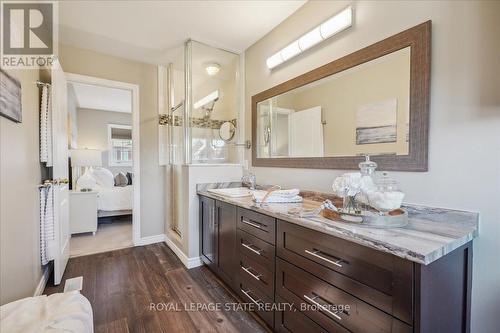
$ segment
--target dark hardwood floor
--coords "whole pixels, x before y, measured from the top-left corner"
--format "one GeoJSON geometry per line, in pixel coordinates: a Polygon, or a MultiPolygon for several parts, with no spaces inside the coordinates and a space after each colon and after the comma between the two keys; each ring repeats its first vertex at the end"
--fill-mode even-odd
{"type": "Polygon", "coordinates": [[[220,281],[205,266],[187,270],[171,250],[163,243],[151,245],[131,248],[70,259],[62,282],[59,286],[47,285],[43,294],[62,292],[65,280],[72,277],[83,276],[83,287],[82,294],[88,298],[93,308],[95,333],[134,332],[268,332],[249,312],[228,310],[224,306],[237,301],[222,285],[220,281]],[[223,305],[221,310],[202,309],[198,311],[191,310],[190,306],[215,306],[216,302],[223,305]]]}

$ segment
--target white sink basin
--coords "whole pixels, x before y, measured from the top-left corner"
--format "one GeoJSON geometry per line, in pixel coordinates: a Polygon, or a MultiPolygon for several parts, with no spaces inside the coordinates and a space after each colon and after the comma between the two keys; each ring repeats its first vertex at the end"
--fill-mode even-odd
{"type": "Polygon", "coordinates": [[[214,189],[208,189],[207,191],[215,194],[223,196],[236,198],[237,197],[245,197],[250,196],[253,194],[252,193],[248,188],[244,187],[237,187],[239,188],[234,188],[214,189]]]}

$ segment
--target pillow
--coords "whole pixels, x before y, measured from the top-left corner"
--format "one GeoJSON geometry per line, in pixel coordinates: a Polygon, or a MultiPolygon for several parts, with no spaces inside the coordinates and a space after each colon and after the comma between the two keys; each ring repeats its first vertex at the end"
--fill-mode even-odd
{"type": "Polygon", "coordinates": [[[103,187],[111,188],[114,187],[114,177],[112,173],[108,169],[100,167],[97,167],[92,169],[92,174],[95,179],[97,184],[103,187]]]}
{"type": "Polygon", "coordinates": [[[126,174],[128,181],[128,185],[132,185],[133,174],[129,172],[127,172],[127,176],[126,174]]]}
{"type": "Polygon", "coordinates": [[[127,186],[128,184],[128,179],[126,175],[122,172],[119,172],[114,178],[114,185],[120,187],[127,186]]]}

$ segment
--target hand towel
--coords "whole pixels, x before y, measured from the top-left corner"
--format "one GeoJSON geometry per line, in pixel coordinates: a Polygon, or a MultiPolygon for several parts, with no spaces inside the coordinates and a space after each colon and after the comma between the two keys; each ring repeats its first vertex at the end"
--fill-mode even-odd
{"type": "MultiPolygon", "coordinates": [[[[302,202],[303,198],[298,195],[299,191],[297,190],[282,190],[273,192],[266,198],[265,202],[272,203],[293,203],[302,202]],[[277,192],[282,192],[279,194],[274,194],[277,192]]],[[[253,200],[258,203],[262,202],[268,191],[253,191],[253,200]]]]}
{"type": "Polygon", "coordinates": [[[46,166],[49,167],[53,165],[52,158],[53,154],[52,147],[52,108],[51,91],[49,87],[45,85],[42,89],[42,92],[40,108],[40,162],[46,163],[46,166]]]}
{"type": "Polygon", "coordinates": [[[287,190],[279,190],[273,191],[270,195],[270,196],[279,197],[289,198],[294,197],[299,195],[300,191],[299,189],[289,189],[287,190]]]}
{"type": "Polygon", "coordinates": [[[42,265],[46,265],[52,258],[52,255],[49,243],[54,240],[54,234],[53,197],[53,186],[45,186],[40,188],[40,249],[41,261],[42,265]]]}

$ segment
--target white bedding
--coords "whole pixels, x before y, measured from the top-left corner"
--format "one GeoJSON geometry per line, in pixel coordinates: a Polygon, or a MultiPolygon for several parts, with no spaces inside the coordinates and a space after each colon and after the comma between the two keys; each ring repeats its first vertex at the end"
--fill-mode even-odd
{"type": "Polygon", "coordinates": [[[103,211],[132,210],[133,204],[133,185],[128,185],[123,187],[106,187],[98,186],[94,189],[98,192],[97,198],[98,210],[103,211]]]}
{"type": "Polygon", "coordinates": [[[0,307],[0,332],[18,333],[55,332],[93,333],[93,321],[92,308],[88,300],[76,290],[71,292],[54,294],[49,296],[44,295],[35,297],[30,297],[6,304],[0,307]]]}

